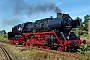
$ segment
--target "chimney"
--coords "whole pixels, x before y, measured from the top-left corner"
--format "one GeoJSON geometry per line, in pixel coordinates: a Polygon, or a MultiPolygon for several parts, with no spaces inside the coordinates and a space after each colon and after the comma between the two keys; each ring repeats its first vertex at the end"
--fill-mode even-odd
{"type": "Polygon", "coordinates": [[[62,13],[57,13],[57,18],[60,18],[64,15],[62,13]]]}
{"type": "Polygon", "coordinates": [[[87,18],[88,22],[88,33],[90,36],[90,16],[87,18]]]}

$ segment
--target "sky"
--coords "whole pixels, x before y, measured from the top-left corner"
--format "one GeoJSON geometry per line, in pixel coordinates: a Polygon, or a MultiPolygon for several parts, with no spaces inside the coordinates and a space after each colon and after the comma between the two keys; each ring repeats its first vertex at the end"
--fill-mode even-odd
{"type": "Polygon", "coordinates": [[[90,14],[90,0],[0,0],[0,31],[2,30],[6,30],[7,32],[11,31],[11,28],[16,25],[18,24],[22,24],[23,23],[32,21],[33,23],[36,19],[37,20],[45,18],[49,18],[51,16],[56,17],[56,13],[57,13],[56,11],[63,13],[69,14],[72,18],[73,19],[75,19],[77,17],[83,18],[81,19],[84,20],[84,16],[88,14],[90,14]]]}

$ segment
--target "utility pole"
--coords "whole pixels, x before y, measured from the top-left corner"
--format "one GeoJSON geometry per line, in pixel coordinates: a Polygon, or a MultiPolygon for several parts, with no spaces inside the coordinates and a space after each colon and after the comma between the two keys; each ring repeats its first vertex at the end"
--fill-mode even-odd
{"type": "Polygon", "coordinates": [[[88,22],[88,33],[90,36],[90,16],[87,18],[88,22]]]}

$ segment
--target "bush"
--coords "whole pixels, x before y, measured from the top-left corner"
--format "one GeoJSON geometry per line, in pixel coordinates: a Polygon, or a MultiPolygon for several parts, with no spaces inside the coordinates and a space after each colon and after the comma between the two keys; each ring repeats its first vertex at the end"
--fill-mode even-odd
{"type": "Polygon", "coordinates": [[[86,37],[88,34],[88,32],[84,30],[78,29],[80,28],[73,28],[71,31],[75,33],[77,36],[81,36],[86,37]]]}
{"type": "Polygon", "coordinates": [[[79,46],[81,48],[77,50],[82,54],[80,55],[85,56],[86,52],[87,54],[88,48],[87,44],[79,46]]]}
{"type": "Polygon", "coordinates": [[[88,49],[88,47],[86,43],[85,45],[78,46],[81,48],[79,49],[78,50],[83,57],[84,60],[89,60],[89,57],[84,55],[87,53],[88,49]]]}
{"type": "Polygon", "coordinates": [[[8,34],[4,34],[4,37],[7,38],[8,38],[8,34]]]}

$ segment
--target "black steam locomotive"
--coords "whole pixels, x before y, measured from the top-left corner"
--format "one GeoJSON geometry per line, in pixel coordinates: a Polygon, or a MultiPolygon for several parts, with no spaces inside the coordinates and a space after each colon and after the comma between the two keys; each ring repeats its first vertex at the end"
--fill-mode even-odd
{"type": "Polygon", "coordinates": [[[17,26],[12,27],[12,32],[8,32],[8,39],[10,43],[17,44],[17,43],[20,44],[28,46],[32,45],[37,47],[39,48],[54,49],[60,51],[68,51],[73,49],[77,49],[77,45],[78,46],[84,42],[73,33],[75,32],[69,32],[74,28],[78,28],[76,27],[80,26],[80,24],[78,20],[74,20],[68,15],[70,14],[67,14],[57,13],[57,18],[53,18],[52,15],[50,18],[40,19],[42,20],[37,20],[34,22],[28,22],[21,24],[15,25],[17,26]]]}

